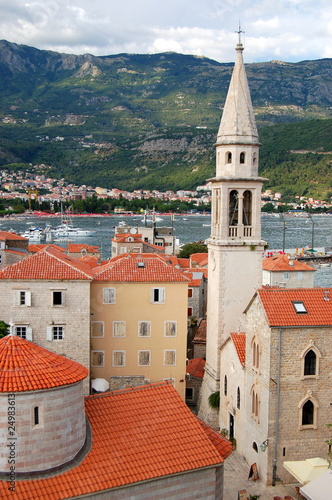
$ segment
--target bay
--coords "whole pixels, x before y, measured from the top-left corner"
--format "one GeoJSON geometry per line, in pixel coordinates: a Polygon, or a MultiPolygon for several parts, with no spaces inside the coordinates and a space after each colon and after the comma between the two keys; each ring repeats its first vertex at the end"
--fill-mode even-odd
{"type": "MultiPolygon", "coordinates": [[[[290,249],[312,247],[312,242],[315,249],[324,248],[331,252],[332,242],[332,216],[324,215],[314,215],[310,217],[283,216],[282,218],[273,216],[262,216],[262,238],[268,243],[269,249],[290,249]]],[[[94,215],[96,216],[73,216],[73,225],[85,229],[94,230],[93,236],[73,240],[70,242],[84,243],[90,245],[98,245],[103,259],[105,260],[111,258],[111,241],[115,232],[115,227],[122,221],[134,227],[143,225],[143,216],[126,216],[122,215],[112,216],[94,215]]],[[[209,237],[211,230],[210,221],[210,215],[200,215],[194,214],[176,215],[173,222],[170,215],[160,214],[156,223],[157,227],[174,227],[174,232],[181,245],[192,242],[204,241],[209,237]]],[[[53,228],[59,225],[60,217],[32,217],[27,216],[20,218],[0,219],[0,230],[12,230],[17,233],[22,233],[31,226],[37,226],[43,228],[48,224],[53,228]]],[[[318,268],[315,274],[315,286],[332,287],[332,267],[318,268]]],[[[67,248],[68,241],[56,241],[57,245],[67,248]]]]}

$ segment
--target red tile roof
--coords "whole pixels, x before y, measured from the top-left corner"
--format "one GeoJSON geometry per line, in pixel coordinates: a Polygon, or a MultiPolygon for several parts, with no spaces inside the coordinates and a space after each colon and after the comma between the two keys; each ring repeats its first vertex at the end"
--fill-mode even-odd
{"type": "Polygon", "coordinates": [[[231,333],[230,335],[235,347],[240,361],[243,366],[245,365],[246,351],[246,334],[244,333],[231,333]]]}
{"type": "Polygon", "coordinates": [[[315,268],[307,264],[295,259],[289,259],[287,255],[277,255],[263,259],[263,270],[274,271],[291,271],[289,272],[296,271],[294,272],[301,271],[315,271],[315,268]]]}
{"type": "Polygon", "coordinates": [[[232,453],[233,449],[232,443],[226,438],[222,435],[213,429],[207,424],[203,421],[197,417],[196,417],[209,438],[221,455],[224,460],[232,453]]]}
{"type": "Polygon", "coordinates": [[[0,340],[0,392],[22,392],[26,391],[48,389],[74,383],[84,379],[88,374],[88,370],[77,362],[41,347],[34,343],[13,335],[8,335],[0,340]]]}
{"type": "Polygon", "coordinates": [[[194,253],[196,254],[191,254],[190,259],[190,263],[191,267],[195,267],[192,265],[195,264],[200,267],[204,267],[208,265],[208,253],[194,253]]]}
{"type": "Polygon", "coordinates": [[[188,360],[188,363],[186,367],[186,372],[190,375],[197,378],[203,379],[205,369],[204,371],[205,364],[206,362],[204,358],[200,357],[201,358],[196,358],[188,360]]]}
{"type": "Polygon", "coordinates": [[[140,282],[187,282],[190,280],[185,277],[183,273],[172,266],[167,264],[162,257],[157,254],[141,253],[143,254],[124,254],[115,258],[110,260],[106,265],[94,269],[95,281],[100,281],[125,282],[129,281],[140,282]],[[145,267],[138,267],[138,262],[143,262],[145,267]]]}
{"type": "Polygon", "coordinates": [[[99,247],[85,244],[77,244],[69,243],[68,246],[68,252],[71,253],[79,253],[83,250],[86,250],[87,253],[95,253],[99,252],[99,247]]]}
{"type": "Polygon", "coordinates": [[[50,244],[46,243],[47,244],[29,244],[28,249],[29,252],[37,252],[44,249],[48,247],[49,248],[51,247],[65,253],[65,248],[59,246],[54,244],[50,244]]]}
{"type": "Polygon", "coordinates": [[[28,241],[28,239],[16,234],[12,232],[4,231],[0,231],[0,240],[17,240],[28,241]]]}
{"type": "MultiPolygon", "coordinates": [[[[86,412],[92,428],[92,449],[80,464],[65,472],[47,478],[19,481],[15,485],[15,500],[60,500],[81,495],[90,495],[94,492],[120,487],[147,480],[151,480],[200,468],[219,466],[223,461],[223,457],[229,456],[229,447],[226,441],[217,436],[204,424],[200,423],[183,401],[170,383],[163,383],[86,397],[86,412]]],[[[13,494],[8,489],[8,483],[0,480],[0,495],[2,500],[12,500],[13,494]]]]}
{"type": "Polygon", "coordinates": [[[0,271],[0,279],[27,280],[27,279],[34,280],[46,279],[51,280],[62,280],[66,279],[77,280],[92,280],[92,273],[89,267],[81,261],[67,255],[51,246],[49,246],[44,249],[27,257],[19,262],[13,264],[6,267],[0,271]]]}
{"type": "Polygon", "coordinates": [[[262,289],[258,290],[258,294],[264,308],[267,319],[270,326],[323,326],[332,325],[332,288],[326,288],[287,289],[276,289],[262,289]],[[305,313],[297,313],[294,306],[293,302],[302,302],[307,312],[305,313]]]}

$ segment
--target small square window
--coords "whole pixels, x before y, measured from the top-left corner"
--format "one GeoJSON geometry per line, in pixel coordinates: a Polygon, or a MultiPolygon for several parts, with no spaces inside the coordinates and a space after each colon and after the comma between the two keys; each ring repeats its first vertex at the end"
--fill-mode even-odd
{"type": "Polygon", "coordinates": [[[52,305],[55,306],[63,306],[64,304],[64,292],[62,291],[57,290],[52,292],[52,305]]]}
{"type": "Polygon", "coordinates": [[[91,356],[91,365],[94,367],[100,367],[104,366],[104,351],[99,351],[95,350],[97,351],[92,351],[91,356]]]}
{"type": "Polygon", "coordinates": [[[19,306],[31,306],[31,292],[26,290],[15,290],[14,293],[14,305],[19,306]]]}
{"type": "Polygon", "coordinates": [[[177,333],[177,323],[174,321],[166,321],[165,324],[165,336],[175,337],[177,333]]]}
{"type": "Polygon", "coordinates": [[[61,326],[54,326],[53,328],[52,326],[53,332],[53,340],[63,340],[64,334],[64,328],[61,326]]]}
{"type": "Polygon", "coordinates": [[[297,314],[306,314],[307,312],[307,311],[303,302],[301,301],[294,301],[292,302],[295,310],[297,314]]]}
{"type": "Polygon", "coordinates": [[[139,337],[150,337],[151,335],[151,322],[149,321],[140,321],[138,324],[138,333],[139,337]]]}
{"type": "Polygon", "coordinates": [[[125,366],[126,362],[126,355],[125,351],[113,351],[113,356],[112,363],[114,367],[120,367],[125,366]]]}
{"type": "Polygon", "coordinates": [[[91,337],[93,338],[104,337],[104,323],[102,322],[95,321],[91,323],[91,337]]]}
{"type": "Polygon", "coordinates": [[[103,288],[102,295],[104,305],[105,304],[115,304],[116,302],[116,292],[115,288],[103,288]]]}
{"type": "Polygon", "coordinates": [[[25,326],[16,326],[15,329],[16,335],[24,339],[28,338],[27,337],[27,327],[25,326]]]}
{"type": "Polygon", "coordinates": [[[176,365],[176,351],[174,350],[165,350],[164,353],[164,365],[167,366],[172,366],[176,365]]]}
{"type": "Polygon", "coordinates": [[[138,365],[141,366],[149,366],[151,361],[150,356],[151,358],[151,354],[149,350],[142,350],[138,351],[138,365]]]}
{"type": "Polygon", "coordinates": [[[113,324],[113,337],[125,337],[126,335],[126,322],[124,321],[114,321],[113,324]]]}

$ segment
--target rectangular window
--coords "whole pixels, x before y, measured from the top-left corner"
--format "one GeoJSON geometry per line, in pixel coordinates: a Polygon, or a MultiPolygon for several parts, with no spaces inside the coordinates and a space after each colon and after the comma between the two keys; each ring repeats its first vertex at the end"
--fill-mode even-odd
{"type": "Polygon", "coordinates": [[[150,364],[150,362],[151,354],[149,350],[139,350],[138,353],[138,365],[141,366],[149,366],[150,364]]]}
{"type": "Polygon", "coordinates": [[[301,301],[292,301],[294,308],[297,314],[306,314],[307,312],[307,311],[303,302],[301,301]]]}
{"type": "Polygon", "coordinates": [[[188,296],[190,299],[193,295],[193,289],[192,288],[188,288],[188,296]]]}
{"type": "Polygon", "coordinates": [[[121,366],[125,366],[126,362],[126,352],[124,351],[113,351],[112,356],[112,364],[114,367],[121,366]]]}
{"type": "Polygon", "coordinates": [[[302,281],[303,279],[303,273],[304,272],[300,271],[298,273],[298,281],[302,281]]]}
{"type": "Polygon", "coordinates": [[[64,306],[64,291],[57,290],[53,290],[52,293],[52,305],[55,306],[64,306]]]}
{"type": "Polygon", "coordinates": [[[172,366],[176,365],[176,351],[174,350],[164,350],[164,365],[167,366],[172,366]]]}
{"type": "Polygon", "coordinates": [[[160,287],[158,288],[152,288],[151,290],[151,294],[150,299],[152,303],[156,303],[163,304],[165,303],[165,289],[164,287],[160,287]]]}
{"type": "Polygon", "coordinates": [[[92,323],[91,321],[91,337],[93,338],[104,337],[104,322],[93,321],[92,323]]]}
{"type": "Polygon", "coordinates": [[[91,365],[94,367],[103,367],[104,365],[104,351],[100,350],[95,350],[97,351],[92,351],[91,356],[91,365]]]}
{"type": "Polygon", "coordinates": [[[63,338],[64,330],[62,326],[54,326],[53,329],[53,340],[63,340],[63,338]]]}
{"type": "Polygon", "coordinates": [[[31,292],[26,290],[15,290],[14,293],[14,305],[19,306],[31,306],[31,292]]]}
{"type": "Polygon", "coordinates": [[[167,321],[163,324],[165,325],[165,330],[164,332],[165,336],[175,337],[177,334],[177,323],[174,321],[167,321]]]}
{"type": "Polygon", "coordinates": [[[103,288],[102,295],[104,304],[115,304],[116,302],[116,292],[115,288],[103,288]]]}
{"type": "Polygon", "coordinates": [[[289,279],[290,275],[289,276],[289,272],[284,272],[283,275],[284,279],[289,279]]]}
{"type": "Polygon", "coordinates": [[[139,337],[150,337],[151,335],[151,322],[149,321],[142,321],[138,322],[138,333],[139,337]]]}
{"type": "Polygon", "coordinates": [[[113,337],[125,337],[126,335],[126,322],[124,321],[114,321],[113,324],[113,337]]]}
{"type": "Polygon", "coordinates": [[[187,312],[188,310],[188,317],[191,317],[193,314],[193,308],[189,307],[188,306],[187,312]]]}
{"type": "Polygon", "coordinates": [[[28,326],[16,326],[15,329],[16,335],[27,340],[33,341],[32,340],[32,328],[28,326]]]}
{"type": "Polygon", "coordinates": [[[48,341],[59,340],[63,340],[64,336],[64,327],[62,326],[48,326],[46,331],[47,339],[48,341]]]}

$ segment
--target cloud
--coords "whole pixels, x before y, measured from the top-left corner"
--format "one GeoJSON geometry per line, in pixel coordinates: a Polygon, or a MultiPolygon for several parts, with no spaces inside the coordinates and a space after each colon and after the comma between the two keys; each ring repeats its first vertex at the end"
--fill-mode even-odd
{"type": "Polygon", "coordinates": [[[172,0],[162,3],[151,0],[129,0],[125,2],[118,0],[70,0],[4,0],[0,0],[0,28],[3,38],[11,42],[20,43],[40,48],[76,54],[88,52],[97,55],[115,54],[120,52],[141,53],[152,53],[170,51],[206,56],[222,62],[233,61],[235,57],[234,49],[238,38],[237,32],[241,17],[242,39],[245,45],[245,62],[264,61],[278,58],[288,61],[331,57],[330,39],[332,34],[332,6],[329,0],[276,0],[271,4],[271,0],[207,0],[172,0]]]}

